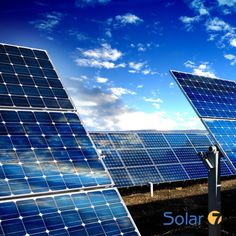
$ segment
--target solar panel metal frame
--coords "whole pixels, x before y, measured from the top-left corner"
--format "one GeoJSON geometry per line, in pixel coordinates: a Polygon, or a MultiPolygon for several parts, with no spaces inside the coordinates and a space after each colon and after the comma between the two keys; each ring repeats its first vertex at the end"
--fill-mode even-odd
{"type": "MultiPolygon", "coordinates": [[[[213,117],[206,116],[201,116],[197,109],[194,105],[189,97],[180,84],[177,78],[175,77],[174,72],[185,74],[189,75],[187,74],[193,75],[192,73],[188,73],[174,70],[170,70],[170,72],[172,76],[178,85],[178,86],[184,95],[188,102],[189,102],[193,109],[196,113],[202,122],[202,123],[211,135],[211,136],[213,139],[217,144],[222,154],[226,157],[228,162],[232,168],[235,173],[236,173],[236,168],[224,150],[218,142],[214,135],[209,128],[205,121],[206,120],[236,120],[236,117],[235,119],[231,118],[221,118],[213,116],[213,117]]],[[[234,82],[235,83],[234,81],[218,78],[214,78],[212,79],[217,79],[230,82],[234,82]]]]}

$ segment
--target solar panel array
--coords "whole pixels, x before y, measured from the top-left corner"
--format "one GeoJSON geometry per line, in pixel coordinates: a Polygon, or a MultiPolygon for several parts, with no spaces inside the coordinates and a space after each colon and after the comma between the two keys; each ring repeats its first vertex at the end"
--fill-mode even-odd
{"type": "MultiPolygon", "coordinates": [[[[207,170],[197,153],[201,151],[206,151],[213,142],[206,132],[193,131],[191,132],[168,132],[148,131],[144,132],[138,131],[132,132],[91,132],[90,134],[97,148],[100,149],[103,156],[104,162],[110,173],[117,187],[125,187],[146,185],[150,182],[155,183],[171,182],[207,178],[207,170]]],[[[221,175],[226,176],[232,175],[232,171],[227,164],[224,159],[222,159],[221,170],[221,175]]]]}
{"type": "Polygon", "coordinates": [[[233,169],[236,173],[236,154],[235,150],[236,140],[236,122],[235,124],[236,116],[236,84],[234,81],[230,81],[219,79],[206,77],[185,73],[173,71],[172,73],[178,84],[204,124],[218,144],[219,147],[226,157],[233,169]]]}
{"type": "Polygon", "coordinates": [[[14,46],[0,44],[0,234],[5,236],[56,235],[139,235],[134,223],[116,189],[112,188],[113,183],[108,172],[83,126],[48,57],[45,51],[14,46]]]}

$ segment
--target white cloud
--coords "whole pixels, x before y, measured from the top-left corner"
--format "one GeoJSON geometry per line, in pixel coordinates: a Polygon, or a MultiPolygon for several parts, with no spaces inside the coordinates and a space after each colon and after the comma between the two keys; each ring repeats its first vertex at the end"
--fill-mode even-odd
{"type": "Polygon", "coordinates": [[[213,72],[213,71],[210,66],[208,62],[202,62],[201,64],[197,65],[193,62],[188,60],[184,64],[184,66],[188,68],[192,68],[193,69],[193,73],[197,75],[209,77],[214,78],[216,78],[216,76],[213,72]]]}
{"type": "Polygon", "coordinates": [[[184,23],[185,27],[187,31],[191,31],[193,28],[194,23],[196,23],[200,21],[201,19],[201,17],[199,16],[190,17],[186,16],[182,16],[178,19],[183,23],[184,23]]]}
{"type": "Polygon", "coordinates": [[[75,6],[81,8],[87,7],[90,6],[94,6],[98,4],[104,5],[108,4],[111,0],[76,0],[75,2],[75,6]]]}
{"type": "Polygon", "coordinates": [[[136,24],[142,22],[143,20],[139,17],[135,15],[130,13],[126,13],[125,15],[117,15],[115,18],[115,20],[121,24],[122,25],[132,24],[136,24]]]}
{"type": "Polygon", "coordinates": [[[217,17],[216,17],[212,19],[211,19],[206,22],[206,29],[210,31],[232,31],[234,30],[233,27],[232,27],[228,24],[222,20],[217,17]]]}
{"type": "Polygon", "coordinates": [[[101,61],[93,59],[81,58],[76,59],[75,61],[78,66],[86,67],[101,68],[99,69],[103,68],[110,69],[116,68],[116,66],[113,62],[105,61],[101,61]]]}
{"type": "Polygon", "coordinates": [[[56,26],[60,23],[64,15],[62,13],[53,11],[54,12],[43,14],[43,18],[38,20],[32,21],[31,20],[30,24],[34,25],[35,28],[42,31],[52,32],[56,26]]]}
{"type": "Polygon", "coordinates": [[[234,38],[230,40],[230,44],[231,46],[236,47],[236,38],[234,38]]]}
{"type": "Polygon", "coordinates": [[[186,67],[190,68],[194,68],[195,67],[195,63],[189,60],[185,62],[184,65],[186,67]]]}
{"type": "Polygon", "coordinates": [[[152,74],[152,75],[157,73],[153,71],[148,67],[149,66],[145,63],[147,62],[129,62],[129,69],[130,67],[129,73],[141,73],[145,75],[152,74]]]}
{"type": "Polygon", "coordinates": [[[108,78],[102,77],[96,77],[96,81],[99,83],[106,83],[108,80],[108,78]]]}
{"type": "Polygon", "coordinates": [[[144,100],[145,102],[158,103],[163,103],[163,101],[159,98],[146,98],[145,96],[144,100]]]}
{"type": "Polygon", "coordinates": [[[89,50],[82,50],[82,54],[86,57],[92,58],[105,60],[112,61],[116,61],[118,59],[122,56],[122,52],[116,49],[112,49],[110,45],[105,43],[103,44],[102,44],[100,48],[93,49],[89,50]]]}
{"type": "MultiPolygon", "coordinates": [[[[136,25],[143,22],[143,19],[131,13],[127,13],[123,15],[118,15],[113,18],[109,18],[106,20],[106,24],[110,27],[113,27],[115,29],[122,27],[124,27],[128,25],[136,25]]],[[[109,28],[109,30],[111,34],[111,30],[109,28]]]]}
{"type": "Polygon", "coordinates": [[[208,15],[209,13],[208,9],[205,7],[204,2],[206,1],[202,0],[194,0],[192,1],[190,6],[200,15],[202,16],[204,15],[208,15]]]}
{"type": "Polygon", "coordinates": [[[234,7],[232,6],[236,5],[236,0],[217,0],[219,5],[219,6],[223,6],[234,7]]]}
{"type": "Polygon", "coordinates": [[[230,65],[232,65],[232,66],[236,64],[236,56],[232,54],[226,54],[225,53],[224,58],[230,61],[230,65]]]}
{"type": "Polygon", "coordinates": [[[209,20],[205,23],[206,30],[209,32],[210,32],[210,39],[214,40],[218,40],[218,42],[217,42],[220,47],[225,47],[225,42],[233,47],[236,47],[236,28],[227,23],[221,19],[220,19],[217,17],[214,18],[209,20]],[[213,35],[211,34],[214,33],[213,35]]]}
{"type": "Polygon", "coordinates": [[[113,49],[109,44],[103,43],[100,48],[91,49],[87,50],[79,48],[78,49],[82,56],[82,58],[80,57],[74,60],[79,66],[87,67],[102,68],[110,69],[119,68],[124,68],[126,65],[124,63],[116,64],[114,62],[121,58],[123,54],[122,53],[122,52],[116,49],[113,49]]]}
{"type": "MultiPolygon", "coordinates": [[[[89,79],[78,78],[74,78],[70,80],[70,87],[69,91],[81,117],[86,127],[90,130],[128,130],[151,129],[165,130],[182,129],[193,129],[202,128],[201,122],[199,120],[184,113],[175,114],[162,111],[156,111],[147,113],[142,111],[131,109],[124,104],[120,97],[114,94],[110,91],[105,91],[98,87],[93,87],[89,86],[89,79]]],[[[121,93],[128,93],[122,89],[116,91],[118,95],[122,96],[121,93]]],[[[132,96],[134,92],[130,91],[132,96]]],[[[160,100],[152,100],[156,102],[160,100]]]]}
{"type": "Polygon", "coordinates": [[[156,109],[160,109],[160,104],[163,103],[163,102],[164,101],[159,98],[147,98],[145,96],[143,100],[146,102],[148,102],[152,104],[156,109]]]}
{"type": "Polygon", "coordinates": [[[169,88],[174,88],[175,86],[174,82],[170,82],[169,84],[169,88]]]}
{"type": "Polygon", "coordinates": [[[133,62],[129,62],[129,65],[130,69],[135,70],[133,71],[138,71],[142,69],[144,67],[145,63],[143,62],[139,62],[137,63],[133,62]]]}
{"type": "Polygon", "coordinates": [[[202,128],[204,129],[199,119],[194,117],[187,117],[183,116],[183,120],[179,121],[176,117],[171,114],[166,113],[168,112],[159,111],[155,112],[147,113],[140,111],[128,111],[130,112],[125,112],[121,114],[117,117],[117,124],[116,124],[119,130],[147,130],[151,129],[162,130],[187,129],[197,129],[202,128]]]}
{"type": "Polygon", "coordinates": [[[129,95],[133,95],[137,94],[135,92],[130,90],[126,88],[118,87],[113,87],[109,89],[114,96],[117,97],[117,98],[123,96],[121,95],[131,94],[129,95]]]}
{"type": "Polygon", "coordinates": [[[137,88],[143,88],[145,86],[143,85],[137,85],[137,88]]]}

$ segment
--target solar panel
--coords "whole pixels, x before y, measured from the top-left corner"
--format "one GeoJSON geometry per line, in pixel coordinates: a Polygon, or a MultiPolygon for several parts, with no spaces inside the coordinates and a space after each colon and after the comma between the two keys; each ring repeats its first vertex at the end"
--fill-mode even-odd
{"type": "Polygon", "coordinates": [[[1,48],[0,55],[0,107],[20,107],[25,108],[46,109],[44,108],[53,109],[59,109],[74,110],[74,108],[50,60],[46,52],[41,50],[21,48],[0,44],[1,48]]]}
{"type": "Polygon", "coordinates": [[[1,170],[0,180],[2,183],[0,189],[0,196],[26,194],[76,188],[86,188],[86,187],[107,185],[111,183],[110,179],[89,138],[81,123],[79,118],[75,113],[65,112],[48,112],[14,111],[0,110],[0,119],[2,122],[0,126],[0,172],[1,170]],[[20,183],[21,188],[14,189],[20,183]]]}
{"type": "MultiPolygon", "coordinates": [[[[203,165],[197,154],[200,151],[206,151],[213,142],[208,136],[207,132],[197,131],[187,132],[183,131],[175,132],[168,132],[148,131],[144,132],[140,131],[127,132],[91,132],[91,136],[97,148],[101,150],[104,162],[110,173],[117,187],[125,187],[146,185],[150,182],[157,183],[180,181],[194,179],[207,178],[207,169],[203,165]],[[194,174],[193,174],[196,169],[199,170],[194,174]]],[[[222,158],[222,169],[221,174],[224,176],[232,175],[232,172],[228,166],[222,158]]]]}
{"type": "Polygon", "coordinates": [[[234,151],[235,143],[235,132],[234,132],[236,125],[235,121],[236,117],[236,83],[233,81],[229,81],[220,79],[212,78],[185,73],[182,72],[172,71],[172,74],[175,79],[190,103],[193,107],[204,124],[218,144],[223,154],[224,153],[235,172],[236,170],[236,156],[234,151]]]}
{"type": "Polygon", "coordinates": [[[110,176],[89,135],[85,130],[56,72],[45,51],[14,46],[0,44],[0,235],[6,236],[53,235],[140,235],[117,190],[112,187],[113,183],[110,176]]]}
{"type": "Polygon", "coordinates": [[[124,204],[118,193],[115,189],[90,191],[82,193],[78,193],[58,195],[39,197],[35,198],[4,202],[0,203],[0,234],[3,235],[55,235],[86,235],[137,235],[138,233],[135,228],[131,217],[128,213],[124,204]]]}

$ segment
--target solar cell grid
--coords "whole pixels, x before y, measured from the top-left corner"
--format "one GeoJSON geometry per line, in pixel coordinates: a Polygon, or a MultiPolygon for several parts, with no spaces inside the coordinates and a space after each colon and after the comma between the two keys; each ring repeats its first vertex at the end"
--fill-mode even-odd
{"type": "Polygon", "coordinates": [[[107,168],[124,167],[124,166],[116,151],[111,149],[112,150],[103,150],[102,153],[104,162],[107,168]]]}
{"type": "Polygon", "coordinates": [[[119,150],[118,152],[121,158],[127,167],[128,166],[138,166],[149,165],[153,165],[153,164],[150,158],[147,153],[144,149],[140,149],[138,150],[132,149],[134,150],[119,150]]]}
{"type": "MultiPolygon", "coordinates": [[[[199,179],[207,177],[206,167],[202,165],[202,161],[198,157],[197,153],[201,151],[207,151],[209,146],[215,142],[208,136],[208,134],[201,131],[183,132],[168,132],[148,131],[142,132],[139,131],[135,132],[122,132],[122,136],[119,138],[120,132],[109,132],[109,136],[115,136],[115,139],[111,138],[109,139],[112,147],[115,141],[117,149],[106,147],[106,142],[100,141],[100,137],[108,137],[107,132],[98,132],[92,133],[92,137],[95,143],[95,145],[101,149],[104,159],[103,159],[117,187],[121,187],[145,185],[152,181],[155,183],[179,181],[191,179],[199,179]],[[132,137],[137,139],[135,143],[141,142],[143,148],[139,148],[135,145],[128,148],[123,147],[124,139],[123,137],[132,137]],[[165,173],[157,178],[154,178],[154,173],[158,172],[157,177],[161,171],[165,173]],[[170,174],[175,172],[180,173],[172,176],[167,175],[167,171],[170,171],[170,174]],[[196,168],[197,172],[193,174],[195,166],[201,166],[196,168]],[[141,170],[146,172],[141,174],[141,170]],[[145,178],[140,178],[140,176],[145,176],[145,178]]],[[[225,176],[232,175],[232,173],[223,161],[221,174],[225,176]]]]}
{"type": "Polygon", "coordinates": [[[24,194],[66,189],[103,185],[110,183],[109,177],[103,166],[102,162],[98,158],[91,142],[79,120],[78,116],[73,113],[45,112],[10,111],[2,110],[0,114],[1,123],[0,128],[0,178],[2,183],[0,189],[0,196],[24,194]],[[22,185],[20,189],[14,189],[18,184],[22,185]]]}
{"type": "Polygon", "coordinates": [[[107,148],[112,149],[113,147],[113,146],[107,134],[91,134],[91,138],[94,140],[95,144],[98,149],[109,149],[107,148]]]}
{"type": "Polygon", "coordinates": [[[57,75],[45,51],[26,49],[28,48],[21,48],[4,45],[1,45],[0,58],[0,106],[36,108],[66,109],[75,110],[57,75]]]}
{"type": "Polygon", "coordinates": [[[206,127],[210,132],[218,143],[219,147],[231,165],[233,170],[236,171],[236,155],[234,151],[235,142],[234,138],[234,132],[236,125],[235,121],[236,117],[236,83],[233,81],[224,80],[215,78],[204,77],[180,72],[172,71],[172,73],[177,82],[191,104],[206,127]]]}
{"type": "Polygon", "coordinates": [[[142,167],[141,166],[137,167],[129,168],[127,169],[135,185],[142,185],[145,183],[153,182],[154,183],[159,183],[163,181],[159,173],[155,167],[154,166],[146,167],[142,167]]]}
{"type": "Polygon", "coordinates": [[[205,77],[173,71],[172,73],[177,80],[179,84],[191,102],[199,116],[207,118],[211,117],[214,118],[227,118],[236,119],[236,82],[205,77]]]}
{"type": "Polygon", "coordinates": [[[109,169],[109,173],[110,173],[112,178],[114,182],[117,187],[128,187],[133,186],[135,185],[132,180],[131,177],[125,168],[120,168],[118,169],[109,169]]]}
{"type": "Polygon", "coordinates": [[[121,132],[123,133],[108,133],[110,138],[115,146],[115,148],[130,148],[128,147],[137,148],[141,148],[143,147],[141,142],[138,137],[137,137],[135,133],[125,133],[121,132]]]}
{"type": "Polygon", "coordinates": [[[123,203],[115,189],[109,189],[111,190],[95,191],[91,191],[83,193],[68,194],[30,199],[19,200],[0,203],[0,229],[1,235],[21,236],[30,235],[103,235],[128,235],[129,233],[133,235],[138,235],[138,234],[128,213],[123,203]]]}
{"type": "Polygon", "coordinates": [[[147,133],[138,133],[139,138],[141,139],[146,148],[155,147],[153,148],[162,147],[167,147],[169,146],[163,135],[158,133],[151,133],[145,132],[147,133]]]}

